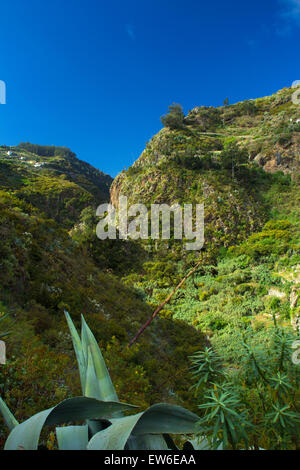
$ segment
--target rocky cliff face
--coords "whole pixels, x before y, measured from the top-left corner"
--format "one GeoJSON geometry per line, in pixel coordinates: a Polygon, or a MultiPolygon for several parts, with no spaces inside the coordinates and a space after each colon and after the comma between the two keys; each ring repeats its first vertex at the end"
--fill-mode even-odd
{"type": "Polygon", "coordinates": [[[255,162],[266,171],[271,172],[281,171],[293,174],[294,178],[298,177],[300,170],[300,105],[294,104],[292,98],[295,92],[295,88],[285,88],[270,96],[242,102],[217,108],[209,107],[196,107],[187,114],[182,129],[173,130],[165,128],[152,138],[141,155],[129,170],[118,175],[111,188],[111,201],[116,204],[117,195],[132,175],[143,171],[148,167],[159,168],[163,161],[166,165],[175,156],[187,156],[201,159],[205,155],[209,154],[216,159],[227,144],[229,140],[236,142],[239,146],[246,149],[249,155],[249,162],[255,162]]]}
{"type": "Polygon", "coordinates": [[[295,179],[299,178],[300,166],[299,150],[300,146],[300,107],[292,102],[294,88],[286,88],[268,97],[256,99],[218,108],[206,107],[197,107],[190,111],[184,120],[183,126],[176,129],[163,128],[158,134],[153,137],[133,166],[116,177],[111,187],[111,201],[117,208],[119,195],[127,195],[129,203],[142,202],[148,205],[152,203],[188,203],[205,202],[205,221],[206,231],[211,243],[227,245],[242,239],[244,235],[260,227],[264,220],[265,208],[264,195],[271,183],[271,175],[261,172],[260,168],[271,174],[281,171],[295,179]],[[226,149],[233,145],[246,155],[246,161],[240,167],[240,172],[233,175],[232,169],[224,164],[226,149]]]}

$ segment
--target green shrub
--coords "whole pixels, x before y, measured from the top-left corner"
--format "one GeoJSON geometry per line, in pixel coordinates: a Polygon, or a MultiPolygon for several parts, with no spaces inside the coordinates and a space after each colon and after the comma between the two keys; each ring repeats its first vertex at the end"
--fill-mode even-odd
{"type": "Polygon", "coordinates": [[[169,106],[169,113],[161,117],[161,121],[162,123],[165,127],[169,127],[171,129],[180,129],[183,127],[184,123],[184,115],[183,110],[181,105],[175,103],[169,106]]]}
{"type": "Polygon", "coordinates": [[[234,364],[228,364],[214,351],[210,348],[192,357],[192,372],[194,376],[196,390],[201,391],[201,398],[205,388],[206,394],[199,407],[203,414],[198,424],[204,430],[206,437],[212,448],[218,448],[221,444],[223,449],[261,448],[268,449],[294,449],[298,447],[300,442],[300,414],[298,409],[300,370],[291,360],[292,352],[292,345],[296,338],[294,334],[276,326],[267,332],[264,331],[262,337],[249,326],[239,338],[234,340],[232,334],[232,357],[236,359],[234,364]]]}

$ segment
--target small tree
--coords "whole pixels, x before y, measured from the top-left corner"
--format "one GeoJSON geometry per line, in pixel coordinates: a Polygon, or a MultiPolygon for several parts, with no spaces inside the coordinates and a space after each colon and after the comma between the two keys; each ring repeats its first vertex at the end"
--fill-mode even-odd
{"type": "Polygon", "coordinates": [[[179,129],[183,127],[184,121],[184,115],[182,106],[179,104],[173,103],[173,104],[169,106],[169,113],[161,117],[161,121],[165,128],[166,127],[167,127],[171,129],[179,129]]]}
{"type": "Polygon", "coordinates": [[[231,169],[233,179],[235,175],[235,171],[240,169],[244,165],[248,162],[248,152],[244,149],[240,149],[235,142],[232,142],[226,146],[224,150],[220,155],[221,161],[221,166],[225,169],[231,169]]]}

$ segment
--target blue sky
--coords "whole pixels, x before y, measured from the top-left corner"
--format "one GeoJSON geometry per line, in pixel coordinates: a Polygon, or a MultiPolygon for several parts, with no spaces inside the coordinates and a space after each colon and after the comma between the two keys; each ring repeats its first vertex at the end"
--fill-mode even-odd
{"type": "Polygon", "coordinates": [[[0,105],[0,144],[15,145],[21,141],[70,147],[80,158],[89,162],[101,170],[114,176],[124,168],[130,166],[143,150],[146,141],[161,128],[160,117],[172,102],[180,102],[186,111],[200,105],[221,105],[227,96],[231,103],[245,99],[268,95],[300,78],[299,46],[300,42],[300,0],[265,0],[246,2],[238,0],[215,0],[211,1],[193,0],[58,0],[12,0],[1,3],[0,54],[0,79],[7,83],[7,105],[0,105]]]}

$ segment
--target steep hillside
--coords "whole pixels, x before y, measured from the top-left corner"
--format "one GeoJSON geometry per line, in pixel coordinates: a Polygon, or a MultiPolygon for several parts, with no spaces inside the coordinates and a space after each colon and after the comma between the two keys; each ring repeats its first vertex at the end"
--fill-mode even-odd
{"type": "MultiPolygon", "coordinates": [[[[158,164],[163,160],[170,160],[175,157],[197,157],[198,166],[206,169],[212,166],[213,161],[216,165],[220,162],[221,152],[229,142],[234,142],[247,150],[250,162],[255,161],[267,171],[276,171],[281,170],[287,173],[297,173],[300,169],[299,147],[300,125],[300,105],[293,102],[294,88],[285,88],[270,96],[249,100],[217,108],[201,106],[190,110],[177,129],[163,128],[157,135],[153,137],[140,157],[134,164],[134,168],[141,166],[158,164]],[[208,159],[207,155],[211,156],[212,162],[208,159]]],[[[193,165],[197,165],[196,160],[193,165]]]]}
{"type": "MultiPolygon", "coordinates": [[[[64,310],[68,310],[78,325],[83,312],[99,341],[117,389],[124,400],[144,407],[156,401],[168,401],[185,404],[195,409],[195,400],[188,386],[189,374],[186,364],[186,353],[191,354],[203,346],[204,337],[200,332],[182,322],[163,318],[157,320],[138,345],[128,350],[129,341],[151,313],[151,308],[137,291],[126,285],[115,275],[137,269],[147,257],[147,253],[132,244],[122,244],[112,241],[102,242],[95,238],[95,209],[100,202],[108,201],[111,178],[78,159],[67,149],[23,144],[14,148],[0,147],[0,316],[8,314],[1,324],[10,334],[6,339],[8,363],[0,369],[0,393],[10,407],[16,411],[16,417],[22,420],[61,399],[80,394],[79,379],[75,369],[71,343],[64,317],[64,310]]],[[[7,432],[0,417],[0,441],[2,444],[7,432]]]]}
{"type": "MultiPolygon", "coordinates": [[[[179,302],[175,299],[168,308],[169,314],[210,331],[202,322],[208,325],[210,321],[210,308],[215,318],[222,318],[221,322],[225,327],[227,320],[223,319],[227,306],[214,295],[221,289],[224,293],[224,287],[213,288],[205,276],[218,273],[218,264],[238,253],[246,253],[251,258],[235,261],[255,271],[257,265],[268,272],[270,290],[272,286],[273,270],[278,271],[281,263],[286,264],[289,256],[293,253],[290,269],[297,272],[299,259],[297,254],[299,226],[299,208],[300,140],[300,106],[293,103],[294,88],[286,88],[269,97],[256,99],[218,108],[198,107],[191,110],[185,118],[177,106],[177,115],[169,119],[170,124],[153,137],[132,167],[118,175],[111,186],[111,201],[117,207],[120,194],[128,196],[129,204],[142,202],[149,207],[151,203],[194,203],[204,202],[205,224],[205,243],[201,253],[187,253],[182,248],[182,243],[172,240],[153,244],[150,240],[142,243],[150,245],[153,252],[152,264],[145,263],[143,273],[136,284],[140,289],[144,282],[147,299],[154,303],[164,298],[187,268],[200,257],[203,261],[199,281],[202,287],[199,292],[196,279],[188,281],[194,293],[188,290],[180,298],[179,302]],[[155,281],[150,296],[147,287],[150,280],[155,281]],[[169,277],[166,268],[162,269],[162,264],[169,265],[169,277]],[[276,237],[283,243],[280,251],[276,237]],[[240,243],[243,248],[232,248],[240,243]],[[216,303],[210,303],[209,299],[215,299],[216,303]],[[274,219],[279,222],[267,222],[274,219]]],[[[245,298],[238,301],[233,286],[242,281],[232,280],[232,284],[226,280],[241,312],[258,312],[264,310],[263,303],[259,306],[247,306],[248,292],[245,298]]],[[[255,294],[258,302],[257,291],[253,288],[251,295],[255,294]]],[[[297,281],[289,289],[297,289],[297,281]]],[[[287,304],[291,292],[286,297],[287,304]]],[[[232,320],[237,319],[235,312],[232,320]]],[[[235,311],[230,305],[229,311],[235,311]]],[[[286,321],[290,318],[287,312],[286,321]]]]}
{"type": "MultiPolygon", "coordinates": [[[[100,345],[121,400],[143,406],[159,401],[167,401],[187,406],[205,419],[209,405],[204,406],[209,392],[214,399],[225,391],[238,416],[246,415],[251,425],[247,430],[250,446],[277,449],[300,448],[299,397],[300,370],[291,362],[291,344],[298,338],[300,325],[299,294],[300,241],[299,158],[300,140],[299,107],[291,102],[294,89],[284,89],[271,96],[219,108],[196,107],[185,117],[180,114],[151,140],[138,160],[114,180],[80,160],[67,148],[21,144],[15,148],[0,147],[0,313],[9,314],[1,323],[1,328],[12,331],[7,340],[8,364],[0,369],[0,393],[21,420],[65,398],[79,394],[79,381],[74,366],[74,359],[63,313],[67,309],[77,325],[83,312],[100,345]],[[128,196],[129,204],[142,202],[149,208],[152,203],[205,203],[205,244],[202,250],[187,252],[179,240],[98,240],[95,229],[99,219],[94,215],[96,206],[110,198],[117,207],[119,194],[128,196]],[[170,294],[197,262],[198,268],[177,291],[131,348],[126,346],[154,311],[170,294]],[[288,409],[285,430],[274,418],[274,406],[288,409]],[[197,352],[202,361],[196,372],[191,373],[191,355],[197,352]]],[[[0,421],[0,441],[8,433],[0,421]]],[[[211,439],[215,424],[206,431],[211,439]]],[[[245,448],[241,440],[237,439],[237,448],[245,448]]]]}
{"type": "MultiPolygon", "coordinates": [[[[137,273],[124,276],[126,284],[136,289],[153,308],[164,301],[196,262],[201,262],[197,270],[164,307],[159,316],[165,318],[180,320],[205,334],[207,342],[218,357],[217,370],[225,370],[227,374],[220,393],[233,387],[240,399],[256,427],[250,438],[254,445],[266,448],[296,448],[300,433],[299,415],[293,426],[293,437],[283,428],[273,428],[273,424],[266,425],[266,416],[271,416],[275,406],[272,396],[276,378],[259,382],[258,376],[268,370],[268,364],[272,365],[276,374],[281,378],[283,356],[287,361],[286,377],[299,383],[299,369],[292,364],[290,346],[299,336],[300,321],[299,288],[300,253],[300,196],[299,185],[300,163],[300,108],[291,101],[295,89],[284,89],[271,96],[219,108],[196,107],[183,118],[180,111],[168,121],[173,125],[163,128],[147,145],[145,150],[132,167],[118,175],[111,186],[111,201],[117,208],[119,195],[128,196],[129,204],[143,202],[149,209],[151,203],[204,203],[205,223],[205,244],[200,252],[186,252],[181,242],[172,240],[153,243],[150,239],[139,243],[152,254],[137,273]],[[278,338],[285,334],[289,336],[285,345],[278,346],[278,338]]],[[[203,384],[207,378],[209,352],[195,373],[201,383],[199,396],[210,388],[203,384]]],[[[294,398],[290,398],[284,403],[296,411],[299,400],[299,388],[297,384],[294,398]]],[[[211,397],[215,399],[215,379],[213,375],[211,397]]]]}
{"type": "Polygon", "coordinates": [[[281,90],[272,96],[243,102],[219,108],[196,107],[177,125],[165,128],[152,138],[141,155],[128,171],[124,171],[117,176],[111,187],[111,201],[117,207],[119,194],[128,196],[129,203],[142,202],[149,206],[152,202],[161,203],[188,203],[205,202],[205,214],[206,247],[228,246],[241,240],[251,232],[260,228],[267,219],[270,206],[264,196],[276,180],[287,183],[291,179],[297,182],[300,172],[300,106],[292,103],[293,88],[281,90]]]}
{"type": "Polygon", "coordinates": [[[109,199],[109,190],[112,180],[110,176],[104,174],[87,163],[78,159],[75,154],[65,147],[44,146],[24,143],[14,147],[0,146],[0,182],[1,188],[29,203],[44,213],[48,217],[54,219],[65,227],[71,227],[78,219],[82,210],[88,206],[96,207],[109,199]]]}

